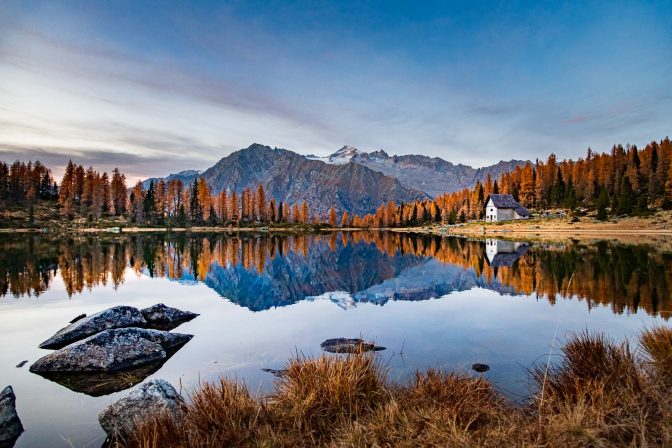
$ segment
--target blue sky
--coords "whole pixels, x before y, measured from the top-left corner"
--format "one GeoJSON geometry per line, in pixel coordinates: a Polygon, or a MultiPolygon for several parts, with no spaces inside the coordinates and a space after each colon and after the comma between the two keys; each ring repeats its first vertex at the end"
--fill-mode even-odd
{"type": "Polygon", "coordinates": [[[587,146],[603,152],[615,143],[643,144],[669,135],[672,121],[672,7],[669,1],[647,2],[372,2],[261,2],[21,1],[0,3],[0,159],[40,159],[60,167],[70,158],[105,169],[118,166],[133,178],[160,175],[190,168],[204,169],[232,151],[256,142],[324,156],[347,144],[369,151],[381,148],[392,154],[421,153],[479,167],[510,158],[533,159],[555,152],[561,158],[584,156],[587,146]]]}

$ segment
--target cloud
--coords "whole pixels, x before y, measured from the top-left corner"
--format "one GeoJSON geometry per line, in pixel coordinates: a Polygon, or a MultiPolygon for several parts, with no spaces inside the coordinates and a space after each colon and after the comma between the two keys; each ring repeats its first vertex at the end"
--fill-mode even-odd
{"type": "Polygon", "coordinates": [[[346,143],[368,150],[382,148],[392,154],[421,153],[476,166],[511,158],[532,159],[554,151],[561,157],[582,155],[586,146],[604,150],[617,141],[642,143],[665,135],[672,111],[671,78],[660,75],[669,72],[670,33],[647,7],[629,16],[638,20],[627,36],[605,34],[625,20],[609,8],[593,17],[592,6],[524,9],[512,4],[489,10],[429,6],[396,9],[369,4],[343,8],[337,4],[299,9],[285,4],[262,8],[246,2],[240,4],[149,7],[141,2],[122,10],[113,4],[89,4],[77,9],[40,1],[38,5],[6,7],[0,18],[0,142],[6,154],[26,158],[54,151],[54,161],[66,160],[71,152],[84,160],[111,166],[103,157],[122,162],[145,177],[183,169],[207,167],[231,151],[256,142],[324,156],[346,143]]]}

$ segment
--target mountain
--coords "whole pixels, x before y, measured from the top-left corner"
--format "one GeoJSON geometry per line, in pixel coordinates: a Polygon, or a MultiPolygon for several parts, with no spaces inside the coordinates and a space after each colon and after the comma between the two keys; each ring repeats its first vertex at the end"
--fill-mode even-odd
{"type": "Polygon", "coordinates": [[[224,190],[241,192],[244,188],[256,188],[259,183],[264,185],[267,196],[286,203],[298,203],[305,200],[314,212],[326,213],[330,207],[334,207],[340,212],[346,210],[350,213],[363,214],[373,212],[382,204],[388,201],[406,202],[428,198],[424,192],[405,187],[396,179],[357,163],[324,163],[318,160],[311,160],[301,155],[285,149],[273,148],[258,144],[253,145],[235,152],[225,157],[201,174],[212,188],[214,193],[224,190]]]}
{"type": "Polygon", "coordinates": [[[149,178],[143,181],[143,187],[148,188],[151,181],[156,183],[160,180],[169,181],[173,179],[178,179],[182,181],[185,185],[192,182],[202,171],[196,170],[185,170],[178,173],[171,174],[164,178],[149,178]]]}
{"type": "MultiPolygon", "coordinates": [[[[440,158],[417,155],[390,156],[383,150],[367,153],[350,146],[345,146],[326,158],[313,155],[304,156],[285,149],[271,148],[257,143],[221,159],[216,164],[204,171],[189,170],[170,175],[164,180],[179,179],[186,184],[191,183],[198,176],[203,176],[216,194],[223,190],[240,192],[245,188],[256,188],[261,182],[269,198],[291,204],[307,201],[312,211],[324,214],[333,205],[339,213],[346,210],[350,213],[363,214],[374,212],[381,204],[391,200],[398,203],[424,199],[446,193],[473,187],[477,181],[485,182],[489,173],[494,181],[503,174],[527,163],[519,160],[501,161],[497,164],[481,168],[451,163],[440,158]]],[[[158,178],[144,180],[145,188],[151,181],[158,182],[158,178]]]]}
{"type": "Polygon", "coordinates": [[[433,197],[467,188],[472,188],[479,181],[484,184],[489,173],[493,180],[497,180],[503,173],[513,171],[516,167],[525,165],[526,161],[519,160],[501,161],[494,165],[478,168],[460,164],[456,165],[437,157],[431,157],[420,155],[389,156],[385,151],[381,150],[369,153],[363,152],[349,146],[345,146],[324,160],[327,163],[344,163],[353,162],[397,179],[406,187],[422,191],[433,197]]]}

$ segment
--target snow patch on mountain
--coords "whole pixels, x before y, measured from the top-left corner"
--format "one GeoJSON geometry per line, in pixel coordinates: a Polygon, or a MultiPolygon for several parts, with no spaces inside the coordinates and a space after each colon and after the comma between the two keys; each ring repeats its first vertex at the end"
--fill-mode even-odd
{"type": "Polygon", "coordinates": [[[328,159],[330,164],[346,164],[350,162],[352,158],[359,154],[359,152],[356,148],[349,146],[345,146],[340,149],[331,155],[330,155],[328,159]]]}

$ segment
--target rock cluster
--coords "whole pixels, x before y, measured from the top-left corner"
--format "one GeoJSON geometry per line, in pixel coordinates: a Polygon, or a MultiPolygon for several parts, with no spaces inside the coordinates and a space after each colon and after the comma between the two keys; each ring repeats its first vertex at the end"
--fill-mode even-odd
{"type": "Polygon", "coordinates": [[[125,389],[138,383],[156,370],[194,336],[185,334],[165,332],[198,315],[159,304],[142,310],[127,306],[116,306],[86,317],[80,316],[40,345],[41,348],[52,348],[57,350],[41,358],[30,366],[30,371],[63,385],[73,390],[95,396],[103,395],[125,389]]]}
{"type": "Polygon", "coordinates": [[[102,311],[89,316],[81,315],[72,320],[70,324],[39,345],[40,348],[49,349],[59,349],[74,342],[81,340],[105,330],[131,327],[159,329],[172,329],[189,320],[195,318],[199,314],[183,311],[162,304],[158,304],[142,310],[128,306],[116,306],[102,311]]]}

